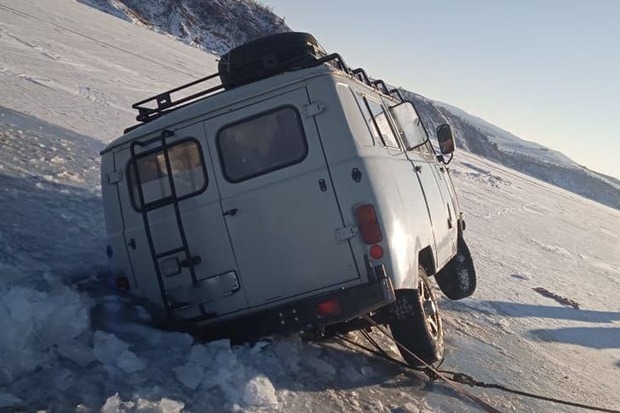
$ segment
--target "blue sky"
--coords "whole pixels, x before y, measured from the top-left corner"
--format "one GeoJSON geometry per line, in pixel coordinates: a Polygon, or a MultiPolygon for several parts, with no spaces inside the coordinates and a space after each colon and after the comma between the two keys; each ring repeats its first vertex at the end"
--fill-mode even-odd
{"type": "Polygon", "coordinates": [[[616,124],[620,119],[620,0],[524,0],[518,1],[484,0],[384,1],[376,2],[333,0],[262,0],[294,30],[311,32],[328,51],[341,53],[350,66],[363,67],[371,74],[388,82],[459,107],[523,138],[556,149],[589,168],[620,178],[620,128],[616,124]]]}

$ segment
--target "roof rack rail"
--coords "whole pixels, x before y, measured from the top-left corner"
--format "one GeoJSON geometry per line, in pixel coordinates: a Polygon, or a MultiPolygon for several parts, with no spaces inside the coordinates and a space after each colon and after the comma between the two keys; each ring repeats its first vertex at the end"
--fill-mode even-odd
{"type": "Polygon", "coordinates": [[[401,102],[405,100],[402,95],[399,89],[395,88],[388,91],[391,96],[397,97],[401,102]]]}
{"type": "Polygon", "coordinates": [[[223,89],[223,86],[220,84],[182,98],[177,100],[173,100],[172,94],[189,88],[196,85],[220,77],[218,72],[213,74],[196,80],[191,82],[137,102],[131,106],[139,111],[136,120],[144,123],[148,122],[159,116],[169,109],[177,107],[185,103],[195,100],[200,97],[207,96],[223,89]],[[149,103],[156,103],[157,107],[148,107],[143,105],[149,103]]]}
{"type": "Polygon", "coordinates": [[[352,74],[359,80],[368,85],[372,85],[372,83],[370,79],[363,68],[358,68],[353,70],[352,69],[352,74]]]}
{"type": "Polygon", "coordinates": [[[364,69],[358,68],[351,71],[351,74],[359,80],[369,86],[379,90],[380,92],[398,99],[401,101],[405,101],[403,97],[399,90],[395,88],[390,90],[382,79],[373,80],[368,76],[364,69]]]}
{"type": "MultiPolygon", "coordinates": [[[[147,123],[167,113],[173,111],[201,98],[207,98],[223,91],[224,87],[221,83],[192,94],[176,99],[172,95],[204,82],[219,78],[220,74],[217,72],[210,75],[172,89],[166,91],[134,103],[131,107],[138,110],[138,114],[135,119],[141,123],[126,129],[126,132],[140,126],[140,124],[147,123]]],[[[312,67],[327,63],[336,68],[354,77],[363,83],[389,96],[394,96],[395,89],[389,90],[383,80],[371,80],[364,70],[360,68],[352,70],[346,64],[343,58],[337,53],[333,53],[316,60],[302,68],[312,67]]],[[[402,101],[402,97],[399,91],[396,90],[398,98],[402,101]]]]}
{"type": "Polygon", "coordinates": [[[388,89],[384,81],[380,79],[376,79],[378,80],[373,81],[373,85],[383,93],[389,96],[390,94],[388,89]]]}

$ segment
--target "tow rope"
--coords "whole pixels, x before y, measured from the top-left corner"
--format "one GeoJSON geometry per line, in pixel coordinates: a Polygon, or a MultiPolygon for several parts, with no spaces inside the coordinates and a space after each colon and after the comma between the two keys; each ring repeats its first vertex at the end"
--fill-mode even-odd
{"type": "Polygon", "coordinates": [[[472,387],[491,388],[531,398],[596,411],[611,413],[620,413],[620,410],[610,409],[549,397],[514,389],[498,384],[478,381],[468,374],[439,369],[443,359],[437,367],[435,367],[427,363],[396,340],[392,336],[386,329],[378,324],[367,315],[362,317],[376,328],[384,335],[417,360],[424,367],[420,368],[413,367],[408,364],[389,355],[376,341],[367,331],[361,330],[360,331],[364,337],[375,349],[370,348],[356,342],[341,335],[335,336],[350,344],[407,369],[423,372],[432,381],[441,380],[458,392],[476,403],[486,411],[492,413],[499,413],[500,411],[479,397],[465,390],[460,384],[466,385],[472,387]]]}

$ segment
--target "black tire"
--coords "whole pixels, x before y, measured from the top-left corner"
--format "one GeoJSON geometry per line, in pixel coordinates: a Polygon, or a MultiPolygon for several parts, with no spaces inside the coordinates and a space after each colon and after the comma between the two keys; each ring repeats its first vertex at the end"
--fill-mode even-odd
{"type": "Polygon", "coordinates": [[[439,287],[445,296],[452,300],[459,300],[470,296],[475,292],[477,281],[476,273],[473,261],[468,247],[463,237],[459,235],[457,249],[457,253],[453,259],[440,270],[435,276],[436,281],[439,287]]]}
{"type": "Polygon", "coordinates": [[[416,367],[423,365],[418,359],[411,355],[409,351],[413,353],[427,364],[431,364],[440,360],[444,353],[443,330],[441,317],[438,310],[437,298],[424,268],[420,267],[418,277],[418,290],[396,290],[396,300],[391,307],[391,320],[389,324],[394,339],[404,347],[398,346],[400,352],[405,361],[410,365],[416,367]]]}

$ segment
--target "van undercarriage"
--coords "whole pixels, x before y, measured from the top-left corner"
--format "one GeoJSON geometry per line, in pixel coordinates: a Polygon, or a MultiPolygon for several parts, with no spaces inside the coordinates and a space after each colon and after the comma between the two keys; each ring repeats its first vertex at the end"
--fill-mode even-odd
{"type": "Polygon", "coordinates": [[[198,326],[191,333],[202,340],[213,340],[225,338],[240,342],[253,341],[261,337],[281,335],[310,330],[322,330],[327,326],[345,322],[380,309],[394,302],[395,294],[389,278],[385,278],[356,286],[337,290],[298,300],[282,305],[251,313],[247,315],[198,326]]]}

